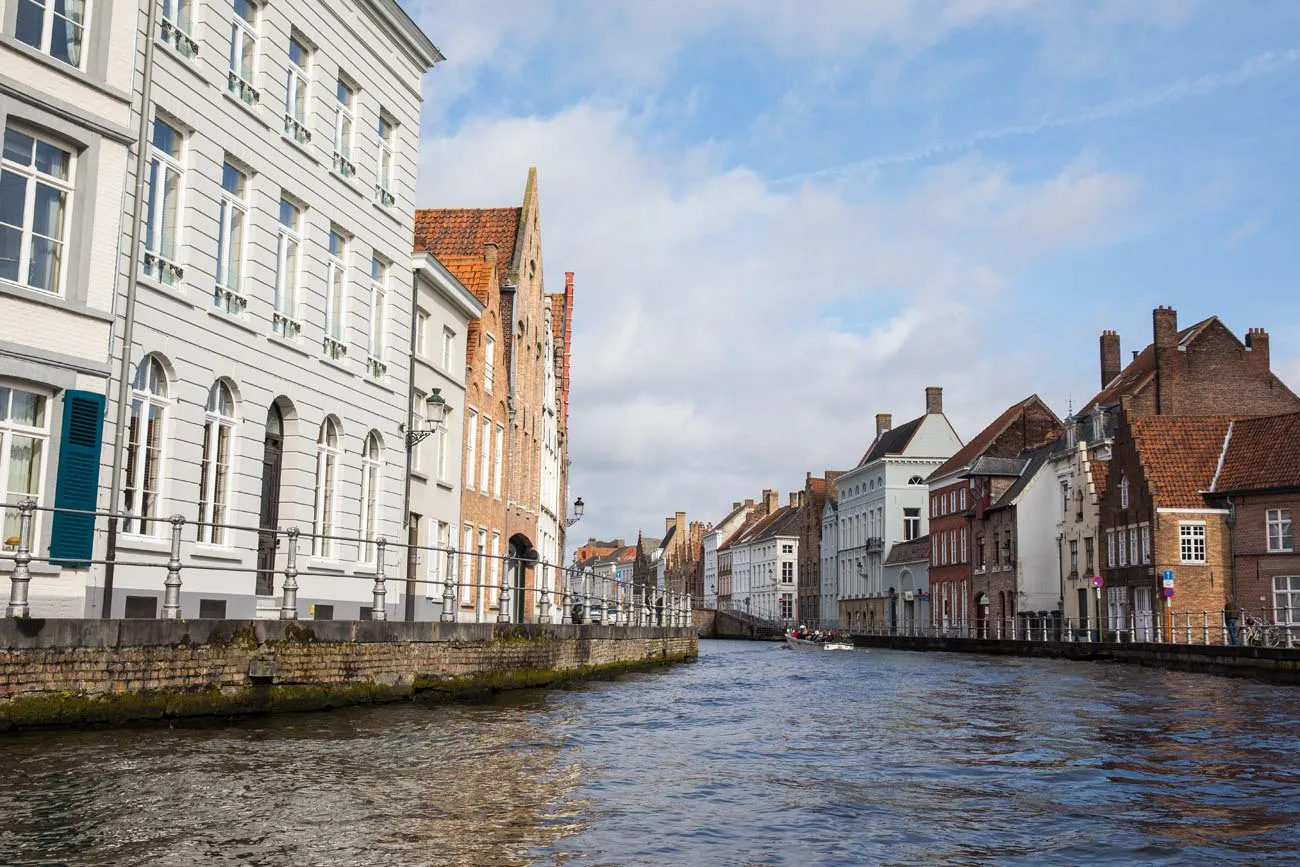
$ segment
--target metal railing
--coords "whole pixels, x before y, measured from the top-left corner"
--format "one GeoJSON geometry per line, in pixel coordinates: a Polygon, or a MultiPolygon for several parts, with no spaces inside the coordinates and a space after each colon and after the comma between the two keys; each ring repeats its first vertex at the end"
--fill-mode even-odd
{"type": "MultiPolygon", "coordinates": [[[[594,623],[615,626],[690,626],[692,605],[689,594],[666,592],[654,586],[531,558],[460,549],[450,545],[416,545],[375,537],[314,533],[295,526],[267,527],[188,520],[178,513],[165,519],[152,517],[139,526],[159,525],[166,528],[165,535],[134,535],[118,541],[132,556],[120,557],[121,551],[88,557],[38,555],[33,540],[37,514],[76,516],[93,522],[114,517],[111,513],[42,507],[31,499],[0,505],[0,514],[14,509],[18,514],[18,535],[0,541],[0,565],[12,563],[6,617],[31,616],[30,588],[34,562],[81,567],[110,565],[156,573],[162,590],[162,619],[181,619],[185,576],[196,571],[255,576],[253,588],[223,587],[222,594],[256,601],[278,596],[278,618],[296,621],[303,584],[342,580],[370,581],[370,620],[387,621],[390,583],[397,580],[409,599],[421,596],[439,606],[437,619],[442,622],[594,623]],[[353,575],[324,564],[344,563],[332,554],[331,545],[353,544],[358,555],[353,575]],[[432,556],[431,568],[416,574],[416,564],[422,556],[432,556]],[[236,544],[240,536],[257,540],[252,546],[236,544]],[[395,561],[408,564],[405,572],[391,570],[395,561]],[[258,580],[269,586],[271,593],[257,593],[258,580]],[[530,587],[525,575],[529,568],[535,577],[530,587]],[[141,541],[159,549],[141,551],[141,541]],[[279,594],[274,592],[275,577],[281,577],[279,594]],[[218,555],[224,562],[202,562],[218,555]],[[220,530],[221,544],[210,542],[220,530]]],[[[333,601],[360,604],[356,597],[326,599],[316,594],[323,604],[333,601]]],[[[414,619],[409,602],[406,619],[414,619]]]]}
{"type": "Polygon", "coordinates": [[[1261,608],[1242,611],[1241,619],[1229,621],[1221,611],[1129,612],[1122,616],[1063,618],[1053,615],[980,620],[945,624],[853,625],[849,627],[852,634],[966,638],[1038,642],[1091,643],[1151,643],[1193,645],[1225,645],[1300,648],[1300,608],[1261,608]]]}

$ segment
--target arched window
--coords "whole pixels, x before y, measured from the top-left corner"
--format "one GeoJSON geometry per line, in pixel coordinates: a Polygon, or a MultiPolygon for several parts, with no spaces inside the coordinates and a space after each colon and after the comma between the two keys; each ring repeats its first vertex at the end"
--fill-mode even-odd
{"type": "Polygon", "coordinates": [[[327,417],[321,426],[318,438],[314,523],[313,556],[332,559],[335,555],[336,545],[332,537],[335,533],[336,494],[338,475],[340,433],[338,423],[331,417],[327,417]]]}
{"type": "Polygon", "coordinates": [[[210,390],[206,411],[200,479],[198,540],[219,546],[225,542],[225,529],[219,525],[226,523],[229,488],[229,471],[235,421],[235,405],[233,393],[226,382],[218,380],[210,390]]]}
{"type": "Polygon", "coordinates": [[[908,485],[924,485],[924,479],[918,475],[913,475],[908,481],[908,485]]]}
{"type": "Polygon", "coordinates": [[[150,354],[140,361],[133,383],[131,413],[129,424],[123,495],[123,532],[150,536],[158,532],[161,526],[158,520],[162,479],[162,451],[167,412],[169,405],[167,376],[161,360],[150,354]]]}
{"type": "Polygon", "coordinates": [[[363,540],[361,561],[368,564],[374,563],[376,558],[376,547],[373,543],[377,535],[378,510],[382,492],[381,488],[382,446],[379,433],[373,430],[366,437],[362,451],[362,492],[361,532],[363,540]]]}
{"type": "Polygon", "coordinates": [[[1126,476],[1121,478],[1120,490],[1121,508],[1126,509],[1129,507],[1129,494],[1130,490],[1129,486],[1129,482],[1126,476]]]}

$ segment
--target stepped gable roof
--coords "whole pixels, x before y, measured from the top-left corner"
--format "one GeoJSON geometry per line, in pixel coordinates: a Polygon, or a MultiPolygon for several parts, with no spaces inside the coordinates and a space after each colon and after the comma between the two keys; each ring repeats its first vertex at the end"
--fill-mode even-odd
{"type": "Polygon", "coordinates": [[[482,258],[485,244],[495,244],[498,249],[498,261],[500,277],[503,283],[507,279],[513,259],[522,213],[521,207],[495,208],[417,209],[415,215],[414,248],[416,252],[430,252],[450,268],[447,257],[474,256],[482,258]]]}
{"type": "Polygon", "coordinates": [[[1242,419],[1233,422],[1220,469],[1212,487],[1215,492],[1229,492],[1281,488],[1300,487],[1300,412],[1282,415],[1242,419]]]}
{"type": "Polygon", "coordinates": [[[883,432],[876,438],[856,466],[862,467],[882,457],[892,454],[900,454],[905,450],[926,416],[922,415],[899,426],[883,432]]]}
{"type": "Polygon", "coordinates": [[[1132,419],[1131,432],[1150,493],[1157,508],[1205,508],[1205,502],[1201,492],[1209,490],[1215,475],[1231,420],[1226,417],[1198,417],[1151,416],[1132,419]]]}
{"type": "Polygon", "coordinates": [[[886,560],[885,565],[921,562],[928,562],[930,550],[929,536],[928,534],[909,541],[894,543],[886,560]]]}
{"type": "Polygon", "coordinates": [[[1011,405],[987,426],[934,471],[927,479],[939,478],[972,464],[975,459],[983,454],[997,439],[1005,431],[1035,402],[1042,403],[1041,399],[1036,394],[1011,405]]]}
{"type": "MultiPolygon", "coordinates": [[[[1155,348],[1154,343],[1150,343],[1121,371],[1119,375],[1094,396],[1083,408],[1082,413],[1098,406],[1104,406],[1117,403],[1123,396],[1136,394],[1154,377],[1156,366],[1155,348]]],[[[1218,321],[1217,316],[1212,316],[1177,332],[1178,346],[1185,346],[1195,340],[1210,323],[1218,321]]]]}
{"type": "Polygon", "coordinates": [[[808,482],[809,494],[808,501],[805,505],[805,513],[813,518],[819,526],[827,497],[828,485],[826,479],[821,477],[813,477],[808,482]]]}

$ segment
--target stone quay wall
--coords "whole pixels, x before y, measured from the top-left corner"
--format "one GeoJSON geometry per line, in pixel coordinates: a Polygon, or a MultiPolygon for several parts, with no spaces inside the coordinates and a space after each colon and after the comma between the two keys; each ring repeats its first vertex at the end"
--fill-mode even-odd
{"type": "Polygon", "coordinates": [[[131,720],[234,715],[316,709],[422,697],[437,700],[481,697],[498,690],[549,685],[692,659],[699,651],[693,627],[614,627],[594,625],[455,624],[359,621],[137,620],[8,619],[0,621],[0,731],[39,726],[124,723],[131,720]]]}
{"type": "Polygon", "coordinates": [[[1156,643],[1037,642],[1021,640],[910,636],[854,635],[855,646],[915,651],[952,652],[1127,663],[1176,670],[1249,678],[1276,683],[1300,685],[1300,649],[1207,645],[1187,645],[1156,643]]]}

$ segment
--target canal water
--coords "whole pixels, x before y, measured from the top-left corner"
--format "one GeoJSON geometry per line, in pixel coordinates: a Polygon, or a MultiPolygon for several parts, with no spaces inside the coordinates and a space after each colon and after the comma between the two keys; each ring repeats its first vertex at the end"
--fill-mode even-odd
{"type": "Polygon", "coordinates": [[[881,651],[798,653],[759,643],[702,642],[699,662],[570,689],[507,694],[488,704],[445,706],[408,704],[184,727],[0,735],[0,865],[255,865],[261,867],[566,864],[571,865],[1147,864],[1297,863],[1300,850],[1300,689],[1114,665],[881,651]]]}

